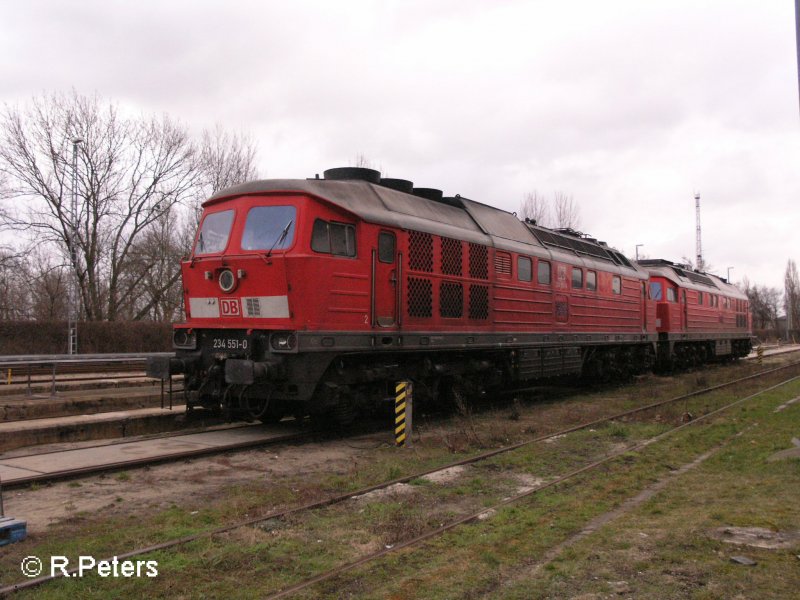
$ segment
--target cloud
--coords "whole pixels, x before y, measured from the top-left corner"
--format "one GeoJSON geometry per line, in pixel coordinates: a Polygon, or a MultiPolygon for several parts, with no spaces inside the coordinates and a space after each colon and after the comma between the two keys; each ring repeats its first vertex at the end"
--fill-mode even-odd
{"type": "Polygon", "coordinates": [[[793,206],[800,197],[797,82],[792,3],[727,1],[586,2],[442,0],[329,3],[318,1],[143,2],[133,3],[90,1],[76,3],[36,0],[8,4],[0,30],[0,59],[4,75],[0,100],[17,103],[43,91],[74,89],[84,93],[97,92],[131,110],[171,114],[197,128],[220,125],[249,133],[259,142],[263,173],[273,177],[304,177],[351,161],[362,153],[393,175],[516,211],[526,191],[570,193],[581,207],[584,229],[632,254],[635,244],[644,243],[646,254],[676,259],[694,255],[694,191],[702,192],[704,245],[710,262],[771,285],[780,285],[786,259],[799,253],[793,240],[800,221],[793,206]]]}

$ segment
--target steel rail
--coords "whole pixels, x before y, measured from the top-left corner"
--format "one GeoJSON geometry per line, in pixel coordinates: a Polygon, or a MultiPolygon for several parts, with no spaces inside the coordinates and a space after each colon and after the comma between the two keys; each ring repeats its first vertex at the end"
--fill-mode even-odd
{"type": "MultiPolygon", "coordinates": [[[[220,454],[282,443],[288,443],[305,440],[311,435],[309,431],[283,435],[268,439],[243,441],[220,446],[197,448],[165,455],[130,459],[116,462],[38,474],[4,483],[5,489],[15,489],[35,483],[57,481],[106,472],[178,461],[210,455],[220,454]]],[[[187,435],[198,433],[197,431],[178,434],[187,435]]],[[[88,446],[88,448],[101,447],[106,445],[88,446]]],[[[61,451],[54,451],[46,454],[56,454],[61,451]]]]}
{"type": "MultiPolygon", "coordinates": [[[[101,560],[125,559],[181,545],[266,521],[337,504],[358,496],[389,487],[399,483],[406,483],[417,478],[450,468],[474,463],[530,445],[648,410],[719,390],[800,365],[799,361],[760,372],[693,392],[625,411],[521,442],[483,453],[454,462],[348,492],[287,509],[272,512],[205,531],[108,557],[101,560]]],[[[44,576],[17,583],[0,589],[0,597],[18,591],[39,585],[64,576],[44,576]]],[[[747,398],[735,401],[736,404],[799,378],[795,376],[774,386],[758,392],[747,398]]],[[[681,429],[714,414],[719,411],[714,411],[680,426],[681,429]]],[[[406,547],[399,544],[394,546],[391,550],[397,550],[406,547]]],[[[555,481],[533,491],[555,485],[555,481]]],[[[78,568],[68,570],[69,575],[76,573],[78,568]]],[[[381,557],[389,551],[385,549],[379,553],[381,557]]],[[[276,593],[284,595],[289,591],[281,590],[276,593]]],[[[485,513],[489,509],[483,508],[478,515],[485,513]]],[[[677,430],[673,429],[660,435],[665,435],[677,430]]],[[[360,565],[353,563],[349,570],[360,565]]],[[[474,520],[477,516],[470,516],[469,520],[474,520]]],[[[583,472],[585,467],[578,471],[583,472]]],[[[623,453],[631,450],[627,449],[623,453]]]]}
{"type": "Polygon", "coordinates": [[[0,368],[22,364],[27,365],[41,364],[39,365],[66,364],[115,363],[137,361],[144,361],[152,357],[175,356],[174,352],[156,352],[152,353],[112,353],[69,355],[65,354],[61,355],[0,355],[0,368]]]}
{"type": "Polygon", "coordinates": [[[276,600],[307,589],[312,586],[328,580],[400,550],[418,545],[430,539],[440,536],[457,527],[477,520],[483,515],[491,511],[495,511],[569,480],[581,474],[591,471],[624,455],[637,452],[667,437],[765,393],[774,390],[800,378],[796,376],[744,398],[739,399],[658,435],[638,443],[631,447],[613,452],[598,460],[560,476],[531,490],[524,491],[505,499],[498,503],[452,521],[437,528],[362,557],[349,563],[344,564],[282,589],[275,593],[265,597],[265,600],[276,600]]]}
{"type": "Polygon", "coordinates": [[[45,456],[50,455],[56,455],[66,451],[91,449],[109,447],[142,441],[148,441],[158,439],[168,439],[200,433],[216,432],[218,431],[223,432],[256,426],[251,424],[242,423],[237,425],[222,424],[218,424],[190,429],[150,434],[145,434],[138,439],[134,440],[130,438],[120,438],[102,443],[91,444],[74,448],[61,449],[55,450],[49,450],[42,452],[33,452],[26,454],[16,454],[12,456],[0,458],[0,462],[5,458],[9,460],[13,459],[45,456]]]}
{"type": "Polygon", "coordinates": [[[14,385],[27,386],[26,395],[33,396],[33,386],[49,385],[51,394],[55,396],[57,384],[106,380],[108,373],[127,373],[137,370],[142,372],[133,375],[120,374],[112,379],[145,380],[144,366],[147,359],[154,357],[175,356],[170,351],[159,353],[128,353],[72,355],[28,355],[0,356],[0,382],[5,381],[6,385],[14,385]],[[75,377],[76,373],[83,376],[75,377]]]}

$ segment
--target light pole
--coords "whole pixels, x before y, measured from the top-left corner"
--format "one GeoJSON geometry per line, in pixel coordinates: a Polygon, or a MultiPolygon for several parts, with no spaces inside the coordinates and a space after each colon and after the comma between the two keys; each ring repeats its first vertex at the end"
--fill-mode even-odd
{"type": "Polygon", "coordinates": [[[77,169],[78,163],[77,158],[78,146],[84,141],[79,137],[73,137],[72,142],[73,148],[71,210],[71,223],[69,227],[68,240],[71,266],[73,270],[70,287],[68,314],[68,355],[77,354],[78,339],[77,324],[80,308],[80,298],[78,276],[78,255],[77,251],[78,229],[77,177],[77,169]]]}
{"type": "Polygon", "coordinates": [[[730,273],[733,268],[734,270],[734,267],[727,267],[727,282],[729,283],[731,282],[730,273]]]}
{"type": "Polygon", "coordinates": [[[637,263],[639,259],[639,248],[644,246],[644,244],[636,244],[635,249],[636,259],[637,263]]]}

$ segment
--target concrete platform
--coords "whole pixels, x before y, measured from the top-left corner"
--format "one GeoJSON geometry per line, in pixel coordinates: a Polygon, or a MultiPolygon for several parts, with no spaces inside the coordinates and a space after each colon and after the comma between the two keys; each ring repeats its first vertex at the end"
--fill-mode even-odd
{"type": "Polygon", "coordinates": [[[261,424],[229,427],[198,433],[190,433],[167,437],[113,443],[71,450],[10,458],[0,458],[0,477],[5,486],[32,480],[41,480],[100,467],[108,469],[116,467],[135,466],[136,461],[149,462],[156,458],[170,459],[207,452],[212,453],[229,446],[248,446],[301,434],[301,426],[292,421],[269,426],[261,424]]]}
{"type": "MultiPolygon", "coordinates": [[[[0,451],[42,444],[129,437],[140,435],[172,431],[186,426],[185,406],[179,405],[170,410],[157,407],[134,410],[105,412],[100,413],[4,422],[0,423],[0,451]]],[[[196,422],[195,427],[203,424],[196,422]]]]}
{"type": "MultiPolygon", "coordinates": [[[[787,353],[800,351],[800,344],[784,344],[786,345],[774,346],[764,346],[764,357],[787,353]]],[[[755,349],[745,358],[750,359],[757,359],[757,350],[755,349]]]]}
{"type": "MultiPolygon", "coordinates": [[[[116,388],[88,390],[73,390],[66,392],[60,392],[54,396],[47,394],[36,394],[29,396],[22,393],[0,397],[0,422],[16,421],[73,415],[81,415],[123,410],[160,407],[161,403],[161,395],[160,386],[150,386],[120,387],[116,388]]],[[[176,393],[173,400],[179,400],[182,396],[176,393]]],[[[168,403],[168,398],[165,394],[165,402],[168,403]]]]}
{"type": "MultiPolygon", "coordinates": [[[[55,386],[56,393],[78,390],[93,390],[120,387],[152,387],[158,384],[152,379],[143,377],[144,373],[128,372],[121,372],[117,373],[107,373],[92,376],[92,373],[59,374],[55,386]],[[142,377],[130,377],[138,374],[142,377]],[[91,380],[86,377],[93,377],[91,380]]],[[[38,375],[33,377],[29,386],[26,377],[17,376],[9,379],[6,370],[0,369],[0,396],[23,395],[29,390],[34,394],[49,395],[53,389],[52,375],[38,375]]]]}

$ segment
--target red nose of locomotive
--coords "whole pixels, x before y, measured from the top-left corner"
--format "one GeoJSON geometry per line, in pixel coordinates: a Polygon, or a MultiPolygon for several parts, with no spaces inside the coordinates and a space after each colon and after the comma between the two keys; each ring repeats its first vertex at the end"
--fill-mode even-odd
{"type": "Polygon", "coordinates": [[[292,351],[294,323],[287,274],[287,260],[295,241],[298,208],[290,198],[272,197],[257,198],[241,197],[206,206],[191,258],[182,263],[186,322],[176,327],[173,340],[176,350],[197,351],[204,367],[212,361],[234,357],[261,360],[273,351],[282,352],[292,351]]]}
{"type": "Polygon", "coordinates": [[[270,328],[290,326],[289,296],[284,257],[239,257],[223,258],[189,261],[183,264],[183,276],[187,323],[196,327],[221,327],[270,328]]]}

